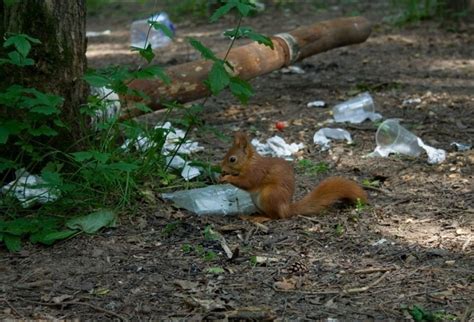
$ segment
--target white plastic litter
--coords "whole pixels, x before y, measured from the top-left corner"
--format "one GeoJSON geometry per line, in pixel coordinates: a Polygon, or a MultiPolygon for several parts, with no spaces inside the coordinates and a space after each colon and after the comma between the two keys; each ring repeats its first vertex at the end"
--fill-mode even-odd
{"type": "Polygon", "coordinates": [[[349,144],[353,142],[351,136],[349,132],[343,129],[339,128],[322,128],[315,133],[313,137],[313,142],[321,146],[322,151],[328,150],[330,147],[330,139],[344,140],[345,139],[349,144]]]}
{"type": "Polygon", "coordinates": [[[419,137],[402,126],[399,119],[387,119],[378,127],[376,134],[376,147],[374,151],[367,156],[373,157],[386,157],[392,153],[397,153],[414,157],[418,157],[425,151],[428,156],[428,164],[435,164],[443,162],[446,158],[446,151],[434,148],[425,144],[419,137]]]}
{"type": "Polygon", "coordinates": [[[171,43],[173,40],[166,35],[160,30],[156,30],[155,28],[150,28],[150,24],[149,21],[157,22],[166,26],[174,35],[175,28],[168,15],[164,12],[158,12],[157,14],[153,15],[148,19],[138,20],[133,22],[131,26],[131,46],[141,48],[145,48],[145,44],[146,45],[150,44],[153,49],[165,47],[171,43]]]}
{"type": "Polygon", "coordinates": [[[47,184],[42,178],[36,175],[32,175],[24,169],[20,169],[15,172],[16,178],[15,180],[7,184],[1,188],[1,192],[5,194],[11,194],[20,201],[22,207],[27,208],[38,202],[43,204],[49,202],[54,201],[59,198],[59,191],[49,187],[43,187],[47,184]]]}
{"type": "Polygon", "coordinates": [[[118,115],[120,112],[121,107],[119,97],[117,93],[110,89],[105,87],[91,87],[91,94],[99,97],[99,99],[103,99],[104,103],[104,108],[96,111],[96,115],[92,118],[91,123],[94,125],[96,125],[98,121],[105,121],[114,117],[118,115]]]}
{"type": "Polygon", "coordinates": [[[284,139],[278,136],[274,136],[266,140],[266,143],[261,143],[258,139],[254,139],[251,141],[252,145],[256,148],[257,152],[262,155],[269,155],[275,157],[279,157],[284,158],[288,160],[293,160],[292,155],[304,148],[304,143],[298,143],[300,144],[295,143],[287,144],[284,139]]]}
{"type": "Polygon", "coordinates": [[[322,108],[326,106],[326,103],[324,101],[320,100],[315,100],[317,101],[314,101],[307,103],[307,107],[315,107],[322,108]]]}
{"type": "Polygon", "coordinates": [[[182,177],[187,181],[188,181],[200,175],[201,173],[200,168],[196,167],[190,165],[190,162],[185,161],[184,159],[177,155],[172,159],[171,161],[171,156],[169,156],[165,159],[168,165],[168,162],[170,167],[177,170],[182,169],[181,174],[182,177]]]}
{"type": "Polygon", "coordinates": [[[411,99],[407,99],[402,102],[403,107],[404,106],[409,105],[420,104],[422,102],[421,98],[409,98],[411,99]]]}
{"type": "Polygon", "coordinates": [[[177,207],[186,209],[198,215],[230,215],[251,214],[257,211],[250,196],[250,194],[229,184],[223,185],[215,185],[197,189],[179,191],[171,193],[165,193],[161,194],[161,198],[172,201],[177,207]]]}
{"type": "MultiPolygon", "coordinates": [[[[435,164],[442,163],[446,158],[446,151],[442,149],[437,149],[427,145],[423,143],[423,142],[419,137],[417,140],[419,147],[426,151],[428,158],[427,162],[430,164],[435,164]]],[[[400,153],[388,147],[383,147],[377,146],[373,152],[367,155],[370,157],[388,157],[392,153],[400,153]]]]}
{"type": "Polygon", "coordinates": [[[105,30],[101,32],[91,31],[87,31],[86,33],[86,37],[92,38],[93,37],[97,37],[106,35],[110,35],[111,34],[111,30],[105,30]]]}
{"type": "MultiPolygon", "coordinates": [[[[170,122],[166,122],[165,124],[155,126],[155,129],[161,128],[165,129],[170,130],[167,136],[165,141],[163,154],[167,154],[174,151],[179,143],[185,136],[185,131],[179,129],[172,126],[170,122]]],[[[204,150],[204,147],[201,146],[196,142],[188,140],[182,144],[178,151],[179,154],[186,154],[188,155],[192,153],[197,152],[204,150]]]]}
{"type": "Polygon", "coordinates": [[[356,124],[361,123],[367,119],[369,119],[372,121],[376,121],[382,119],[382,115],[378,113],[375,113],[375,105],[372,97],[367,91],[339,104],[336,104],[332,110],[334,118],[336,122],[348,122],[356,124]]]}
{"type": "Polygon", "coordinates": [[[438,164],[444,162],[446,158],[446,151],[442,149],[437,149],[433,147],[429,146],[425,144],[424,143],[421,138],[418,138],[418,142],[419,146],[425,150],[428,156],[428,163],[431,164],[438,164]]]}
{"type": "Polygon", "coordinates": [[[470,150],[472,147],[472,145],[463,143],[453,142],[450,145],[455,147],[457,151],[458,151],[462,152],[470,150]]]}
{"type": "Polygon", "coordinates": [[[294,65],[292,65],[281,69],[281,73],[288,74],[305,74],[305,72],[301,67],[294,65]]]}
{"type": "MultiPolygon", "coordinates": [[[[157,125],[153,128],[158,129],[164,129],[168,130],[165,142],[162,151],[163,155],[168,155],[174,151],[179,143],[184,137],[185,133],[184,131],[179,129],[172,126],[170,122],[166,122],[165,124],[161,125],[157,125]]],[[[145,151],[157,145],[155,141],[154,143],[149,137],[143,136],[139,136],[136,140],[127,139],[122,146],[123,149],[127,149],[131,146],[140,151],[145,151]]],[[[186,140],[180,147],[177,153],[180,154],[186,154],[188,155],[192,153],[201,151],[205,149],[196,142],[190,140],[186,140]]]]}
{"type": "MultiPolygon", "coordinates": [[[[371,246],[376,247],[374,246],[379,246],[390,242],[387,239],[383,238],[381,238],[381,239],[371,244],[371,246]]],[[[394,245],[393,241],[391,244],[394,245]]]]}

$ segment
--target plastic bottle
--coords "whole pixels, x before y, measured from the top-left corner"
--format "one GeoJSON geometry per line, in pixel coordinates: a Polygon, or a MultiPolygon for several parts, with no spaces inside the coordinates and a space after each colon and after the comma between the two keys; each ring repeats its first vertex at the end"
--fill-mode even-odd
{"type": "Polygon", "coordinates": [[[168,16],[165,12],[160,12],[147,19],[134,21],[131,26],[131,46],[141,48],[145,48],[145,42],[147,41],[146,45],[151,44],[153,49],[160,48],[167,46],[172,40],[172,39],[165,35],[161,30],[157,30],[151,26],[151,30],[149,21],[158,22],[168,27],[174,34],[175,28],[168,16]],[[146,39],[148,34],[148,40],[146,39]]]}
{"type": "Polygon", "coordinates": [[[179,191],[171,193],[165,193],[161,194],[161,198],[172,201],[177,207],[186,209],[198,215],[232,215],[251,214],[257,211],[249,194],[248,193],[229,184],[223,185],[214,185],[196,189],[179,191]]]}

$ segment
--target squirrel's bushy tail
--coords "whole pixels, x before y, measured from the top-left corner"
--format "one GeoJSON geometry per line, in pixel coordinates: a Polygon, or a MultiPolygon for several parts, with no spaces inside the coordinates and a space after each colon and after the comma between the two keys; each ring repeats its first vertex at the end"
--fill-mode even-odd
{"type": "Polygon", "coordinates": [[[302,199],[294,203],[290,206],[290,216],[299,215],[311,215],[318,214],[323,209],[330,206],[336,202],[346,200],[353,202],[355,202],[359,199],[364,202],[367,202],[367,194],[360,185],[353,181],[342,177],[331,177],[324,180],[307,195],[302,199]]]}

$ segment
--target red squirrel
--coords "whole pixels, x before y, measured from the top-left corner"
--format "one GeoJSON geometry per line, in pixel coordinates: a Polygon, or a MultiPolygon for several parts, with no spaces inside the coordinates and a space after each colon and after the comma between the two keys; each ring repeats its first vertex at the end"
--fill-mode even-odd
{"type": "Polygon", "coordinates": [[[222,175],[220,179],[221,183],[229,183],[250,193],[255,205],[266,219],[279,219],[288,218],[298,215],[312,215],[317,214],[323,209],[330,206],[340,200],[347,200],[355,202],[359,199],[367,203],[367,193],[356,182],[340,177],[331,177],[324,180],[302,199],[293,203],[292,200],[295,189],[295,180],[293,167],[285,159],[270,157],[264,157],[258,154],[244,133],[237,132],[234,137],[234,142],[221,163],[222,175]]]}

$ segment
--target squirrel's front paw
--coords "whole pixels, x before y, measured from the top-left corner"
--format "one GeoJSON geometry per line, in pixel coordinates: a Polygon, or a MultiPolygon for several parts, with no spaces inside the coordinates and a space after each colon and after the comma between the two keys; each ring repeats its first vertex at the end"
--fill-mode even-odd
{"type": "Polygon", "coordinates": [[[221,176],[219,179],[219,182],[222,183],[229,183],[230,181],[231,175],[223,175],[225,176],[221,176]]]}

